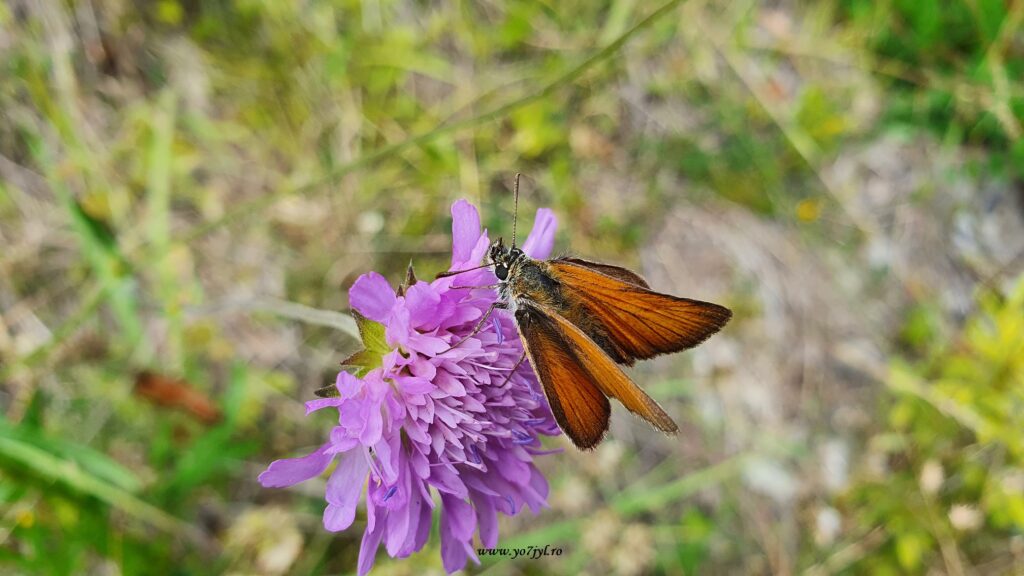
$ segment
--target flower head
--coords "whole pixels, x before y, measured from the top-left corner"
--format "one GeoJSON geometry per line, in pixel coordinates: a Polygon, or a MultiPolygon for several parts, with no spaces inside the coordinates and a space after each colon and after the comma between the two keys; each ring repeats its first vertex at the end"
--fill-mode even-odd
{"type": "MultiPolygon", "coordinates": [[[[356,312],[366,349],[348,360],[357,372],[340,371],[335,385],[338,395],[307,402],[307,413],[324,408],[338,409],[339,420],[325,445],[305,457],[275,461],[258,478],[265,487],[287,487],[322,474],[334,460],[338,462],[327,483],[324,527],[332,531],[344,530],[354,522],[357,506],[365,499],[367,523],[359,555],[359,575],[369,572],[381,543],[391,557],[405,557],[422,548],[429,537],[436,494],[440,503],[441,552],[444,568],[450,573],[462,568],[470,557],[478,563],[471,540],[477,532],[484,547],[495,547],[498,537],[497,512],[514,515],[528,506],[534,514],[546,505],[548,484],[532,461],[542,453],[539,436],[559,434],[532,368],[525,362],[518,366],[524,352],[512,318],[495,312],[477,333],[471,333],[496,298],[495,290],[485,287],[497,282],[492,270],[482,269],[428,282],[412,280],[396,292],[381,275],[371,272],[360,277],[350,289],[350,304],[356,312]]],[[[475,208],[463,199],[453,204],[453,251],[451,271],[479,265],[490,243],[475,208]]],[[[557,222],[550,210],[540,209],[523,251],[535,258],[546,258],[551,252],[557,222]]]]}

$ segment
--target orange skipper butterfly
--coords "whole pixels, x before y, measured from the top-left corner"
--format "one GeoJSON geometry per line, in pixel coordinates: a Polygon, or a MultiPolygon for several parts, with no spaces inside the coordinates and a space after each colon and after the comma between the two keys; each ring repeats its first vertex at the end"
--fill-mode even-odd
{"type": "MultiPolygon", "coordinates": [[[[470,334],[480,331],[493,309],[506,309],[514,316],[525,352],[537,375],[558,425],[579,449],[592,449],[601,441],[608,428],[610,415],[609,397],[614,399],[661,431],[674,434],[679,429],[670,416],[623,372],[619,365],[633,365],[636,360],[693,348],[724,327],[731,317],[731,311],[721,305],[655,292],[641,276],[624,268],[571,257],[542,260],[532,259],[515,245],[515,218],[512,247],[507,247],[499,237],[489,248],[487,263],[474,269],[493,266],[499,298],[470,334]]],[[[445,272],[438,277],[452,276],[469,270],[445,272]]],[[[516,176],[515,199],[517,212],[519,175],[516,176]]]]}

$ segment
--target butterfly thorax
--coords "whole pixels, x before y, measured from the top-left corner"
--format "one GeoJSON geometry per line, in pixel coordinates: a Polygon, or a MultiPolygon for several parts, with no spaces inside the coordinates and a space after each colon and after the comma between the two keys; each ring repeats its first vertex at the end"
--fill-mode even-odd
{"type": "Polygon", "coordinates": [[[530,258],[520,248],[504,246],[502,240],[498,239],[490,246],[488,258],[494,265],[495,274],[498,279],[499,300],[505,303],[507,308],[514,313],[523,299],[550,306],[560,307],[561,299],[558,284],[545,269],[547,263],[530,258]]]}

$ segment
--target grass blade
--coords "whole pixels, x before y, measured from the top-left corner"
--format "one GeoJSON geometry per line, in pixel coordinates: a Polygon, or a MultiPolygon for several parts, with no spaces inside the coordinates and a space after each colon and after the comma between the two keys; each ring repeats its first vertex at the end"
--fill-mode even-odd
{"type": "Polygon", "coordinates": [[[11,435],[8,428],[0,427],[0,459],[20,465],[42,480],[61,485],[85,495],[91,496],[143,522],[167,532],[196,539],[193,529],[182,521],[143,501],[132,494],[101,478],[88,472],[74,462],[60,458],[40,448],[11,435]]]}

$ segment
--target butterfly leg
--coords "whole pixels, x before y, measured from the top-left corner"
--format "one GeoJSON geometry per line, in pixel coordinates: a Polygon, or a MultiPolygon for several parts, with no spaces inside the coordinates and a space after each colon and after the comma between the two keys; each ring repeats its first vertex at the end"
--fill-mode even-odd
{"type": "Polygon", "coordinates": [[[517,370],[526,359],[526,353],[525,350],[519,359],[514,365],[507,376],[499,387],[502,388],[507,385],[510,380],[517,370]]]}
{"type": "Polygon", "coordinates": [[[457,347],[467,340],[480,332],[492,313],[496,309],[506,309],[506,303],[500,301],[496,301],[490,305],[479,321],[471,332],[452,345],[447,349],[439,354],[443,354],[457,347]]]}

